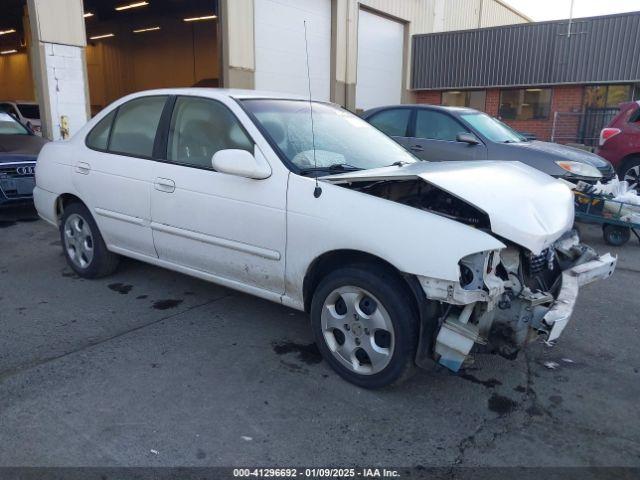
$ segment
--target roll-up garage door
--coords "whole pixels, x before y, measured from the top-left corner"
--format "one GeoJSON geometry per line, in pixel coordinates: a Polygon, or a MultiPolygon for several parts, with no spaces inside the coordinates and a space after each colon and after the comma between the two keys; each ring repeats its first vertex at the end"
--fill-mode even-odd
{"type": "Polygon", "coordinates": [[[331,0],[255,0],[255,83],[256,89],[308,95],[307,73],[304,34],[304,22],[306,19],[312,93],[313,99],[330,100],[331,8],[331,0]]]}
{"type": "Polygon", "coordinates": [[[404,27],[401,23],[360,9],[358,25],[358,50],[356,100],[356,108],[361,109],[367,109],[380,106],[400,103],[401,99],[403,71],[404,35],[404,27]]]}

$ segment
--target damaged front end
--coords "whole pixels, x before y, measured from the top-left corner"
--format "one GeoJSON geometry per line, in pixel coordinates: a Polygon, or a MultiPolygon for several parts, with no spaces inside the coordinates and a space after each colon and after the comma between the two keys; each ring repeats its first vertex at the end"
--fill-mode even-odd
{"type": "Polygon", "coordinates": [[[428,300],[440,302],[441,311],[435,333],[434,357],[439,363],[456,372],[468,361],[474,345],[480,350],[495,352],[513,359],[519,350],[529,342],[540,337],[551,343],[558,338],[571,317],[580,286],[611,276],[616,266],[616,258],[608,254],[599,257],[594,250],[580,243],[577,233],[572,230],[538,255],[513,244],[500,251],[482,252],[463,258],[460,262],[460,278],[457,283],[424,277],[418,278],[428,300]]]}
{"type": "MultiPolygon", "coordinates": [[[[580,286],[611,276],[618,260],[609,254],[598,256],[594,250],[580,243],[577,233],[570,229],[574,222],[573,193],[563,183],[518,162],[475,161],[471,162],[419,162],[401,167],[353,172],[327,177],[323,180],[461,223],[499,239],[505,248],[471,254],[458,261],[459,279],[452,275],[437,278],[414,272],[427,299],[421,310],[422,325],[416,363],[424,367],[431,356],[455,372],[468,360],[473,348],[495,352],[513,358],[521,348],[534,338],[542,337],[550,343],[560,336],[573,311],[580,286]]],[[[459,243],[465,239],[451,238],[452,243],[459,243]]]]}

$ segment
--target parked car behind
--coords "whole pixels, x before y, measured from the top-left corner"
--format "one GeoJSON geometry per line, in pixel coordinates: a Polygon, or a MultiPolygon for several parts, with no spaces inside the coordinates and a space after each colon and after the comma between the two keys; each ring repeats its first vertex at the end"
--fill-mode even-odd
{"type": "Polygon", "coordinates": [[[633,188],[640,192],[640,101],[623,103],[617,116],[601,131],[599,145],[597,153],[611,162],[618,173],[620,179],[628,181],[633,188]]]}
{"type": "Polygon", "coordinates": [[[32,195],[35,184],[35,168],[37,156],[45,142],[42,138],[35,135],[27,128],[7,113],[0,111],[0,206],[28,203],[32,203],[32,195]]]}
{"type": "Polygon", "coordinates": [[[433,358],[454,371],[460,368],[476,343],[491,342],[496,351],[512,355],[533,336],[555,341],[565,327],[575,304],[579,286],[611,275],[617,261],[609,254],[599,257],[573,234],[573,194],[564,184],[518,162],[419,162],[385,135],[351,113],[333,105],[277,94],[197,88],[157,90],[129,95],[102,111],[69,141],[46,144],[39,157],[35,201],[40,216],[59,229],[64,253],[70,266],[80,277],[93,278],[114,272],[119,254],[191,275],[308,312],[316,341],[325,360],[344,378],[363,387],[381,387],[403,378],[413,367],[433,358]]]}
{"type": "Polygon", "coordinates": [[[528,139],[498,120],[482,112],[470,108],[424,105],[399,105],[372,109],[361,114],[364,119],[394,139],[419,158],[427,161],[464,160],[512,160],[520,161],[554,177],[576,182],[580,180],[592,183],[598,180],[609,180],[615,176],[614,169],[608,161],[594,154],[578,149],[558,144],[528,139]]]}
{"type": "Polygon", "coordinates": [[[16,119],[29,128],[38,136],[42,136],[40,113],[38,102],[28,101],[0,101],[0,111],[4,111],[15,117],[16,119]]]}

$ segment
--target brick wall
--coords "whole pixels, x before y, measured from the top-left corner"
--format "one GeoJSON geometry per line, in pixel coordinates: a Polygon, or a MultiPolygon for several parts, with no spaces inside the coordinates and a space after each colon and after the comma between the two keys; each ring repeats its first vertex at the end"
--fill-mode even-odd
{"type": "Polygon", "coordinates": [[[416,94],[416,102],[419,103],[424,104],[441,105],[441,91],[417,91],[416,94]]]}
{"type": "MultiPolygon", "coordinates": [[[[549,141],[552,133],[554,112],[578,112],[582,111],[583,85],[575,86],[559,86],[553,87],[550,114],[548,119],[524,120],[503,120],[509,125],[519,131],[535,134],[538,139],[549,141]]],[[[485,112],[490,115],[498,117],[500,102],[500,89],[488,89],[486,95],[485,112]]],[[[441,91],[418,91],[417,96],[417,103],[440,104],[441,91]]],[[[563,120],[562,130],[570,131],[578,129],[579,117],[563,120]]]]}

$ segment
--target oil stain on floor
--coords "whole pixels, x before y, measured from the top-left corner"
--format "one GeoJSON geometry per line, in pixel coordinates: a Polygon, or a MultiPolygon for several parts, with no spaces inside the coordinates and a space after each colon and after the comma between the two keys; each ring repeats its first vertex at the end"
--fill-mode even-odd
{"type": "Polygon", "coordinates": [[[131,285],[120,283],[113,283],[108,285],[109,289],[116,292],[120,294],[126,295],[127,294],[132,290],[133,286],[131,285]]]}
{"type": "Polygon", "coordinates": [[[500,395],[494,393],[488,400],[488,408],[492,411],[501,415],[507,415],[513,412],[517,408],[518,404],[510,398],[500,395]]]}
{"type": "Polygon", "coordinates": [[[181,304],[184,301],[181,299],[167,299],[165,300],[160,300],[155,302],[152,306],[152,308],[159,310],[165,310],[174,308],[181,304]]]}
{"type": "Polygon", "coordinates": [[[305,344],[300,344],[288,341],[273,344],[273,349],[276,354],[281,355],[295,353],[298,359],[305,363],[310,365],[320,363],[322,359],[320,352],[315,343],[305,344]]]}

